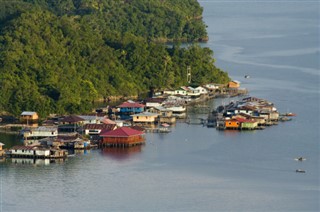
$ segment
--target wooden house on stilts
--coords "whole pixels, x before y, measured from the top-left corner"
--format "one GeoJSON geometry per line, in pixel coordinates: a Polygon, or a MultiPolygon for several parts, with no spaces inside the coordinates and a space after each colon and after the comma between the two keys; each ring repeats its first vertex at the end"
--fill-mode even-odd
{"type": "Polygon", "coordinates": [[[122,127],[115,130],[109,131],[105,133],[100,134],[101,139],[100,146],[103,147],[129,147],[139,145],[141,145],[145,143],[145,133],[128,127],[122,127]]]}

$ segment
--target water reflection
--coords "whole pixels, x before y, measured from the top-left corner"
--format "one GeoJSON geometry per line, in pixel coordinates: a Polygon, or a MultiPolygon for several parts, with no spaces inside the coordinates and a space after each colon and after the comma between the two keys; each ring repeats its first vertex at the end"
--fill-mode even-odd
{"type": "Polygon", "coordinates": [[[107,148],[101,149],[102,155],[118,161],[121,161],[129,159],[133,156],[138,154],[142,152],[143,145],[137,145],[139,146],[135,146],[127,148],[107,148]]]}
{"type": "Polygon", "coordinates": [[[59,163],[59,164],[64,162],[66,160],[64,159],[41,159],[23,158],[13,158],[9,159],[5,159],[2,161],[0,162],[6,162],[4,161],[10,162],[10,160],[12,164],[19,165],[25,165],[40,166],[44,166],[49,165],[55,163],[59,163]]]}

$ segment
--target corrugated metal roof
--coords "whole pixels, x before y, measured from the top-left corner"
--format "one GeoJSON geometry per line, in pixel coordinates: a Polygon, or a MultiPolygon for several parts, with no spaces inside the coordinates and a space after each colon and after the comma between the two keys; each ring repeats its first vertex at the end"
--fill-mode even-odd
{"type": "Polygon", "coordinates": [[[72,115],[68,116],[61,120],[61,122],[65,122],[74,123],[84,121],[84,119],[79,117],[75,115],[72,115]]]}
{"type": "Polygon", "coordinates": [[[25,116],[24,115],[28,116],[32,115],[30,116],[37,114],[36,112],[30,111],[25,111],[21,113],[21,116],[25,116]]]}
{"type": "Polygon", "coordinates": [[[107,118],[104,118],[100,121],[103,122],[105,124],[116,124],[116,122],[111,120],[107,118]]]}
{"type": "Polygon", "coordinates": [[[14,150],[32,150],[36,148],[35,146],[15,146],[10,149],[14,150]]]}
{"type": "Polygon", "coordinates": [[[242,123],[254,123],[255,121],[241,118],[235,118],[236,120],[242,123]]]}
{"type": "Polygon", "coordinates": [[[111,130],[115,128],[116,126],[116,124],[87,124],[82,128],[87,129],[107,129],[111,130]]]}
{"type": "Polygon", "coordinates": [[[136,135],[140,135],[144,134],[143,132],[127,127],[123,127],[119,128],[115,130],[110,131],[105,133],[101,133],[100,136],[103,137],[128,137],[136,135]]]}
{"type": "Polygon", "coordinates": [[[156,113],[146,112],[141,113],[132,115],[130,116],[158,116],[158,114],[156,113]]]}
{"type": "Polygon", "coordinates": [[[167,99],[165,98],[147,98],[145,101],[145,102],[150,103],[161,103],[167,99]]]}

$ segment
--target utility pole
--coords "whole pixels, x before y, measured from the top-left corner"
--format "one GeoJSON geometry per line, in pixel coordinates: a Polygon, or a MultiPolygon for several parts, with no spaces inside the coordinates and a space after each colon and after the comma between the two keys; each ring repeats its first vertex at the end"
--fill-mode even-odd
{"type": "Polygon", "coordinates": [[[191,67],[189,66],[187,66],[187,81],[190,85],[191,81],[191,67]]]}

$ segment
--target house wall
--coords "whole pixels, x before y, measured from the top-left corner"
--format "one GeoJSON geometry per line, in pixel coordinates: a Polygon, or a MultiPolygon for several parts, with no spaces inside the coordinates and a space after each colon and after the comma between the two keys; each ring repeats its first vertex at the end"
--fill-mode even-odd
{"type": "Polygon", "coordinates": [[[268,120],[270,116],[270,114],[259,114],[259,117],[263,117],[264,119],[268,120]]]}
{"type": "Polygon", "coordinates": [[[35,150],[35,155],[38,156],[49,156],[50,154],[50,150],[49,149],[46,149],[42,150],[35,150]]]}
{"type": "Polygon", "coordinates": [[[279,119],[279,113],[277,112],[271,112],[270,114],[270,118],[271,120],[275,120],[279,119]]]}
{"type": "Polygon", "coordinates": [[[123,113],[140,113],[144,111],[144,108],[120,108],[120,112],[123,113]]]}
{"type": "Polygon", "coordinates": [[[39,118],[37,113],[36,113],[32,115],[22,115],[19,117],[23,120],[31,120],[29,121],[34,120],[38,120],[38,118],[39,118]]]}
{"type": "Polygon", "coordinates": [[[145,140],[144,136],[140,135],[135,135],[137,136],[123,137],[103,137],[102,139],[102,143],[105,144],[129,144],[139,142],[143,142],[145,140]]]}
{"type": "Polygon", "coordinates": [[[204,88],[200,86],[201,87],[197,87],[196,90],[201,94],[207,94],[208,93],[207,89],[204,88]]]}
{"type": "Polygon", "coordinates": [[[156,121],[157,116],[133,116],[133,122],[144,122],[151,123],[156,121]]]}
{"type": "Polygon", "coordinates": [[[96,124],[100,123],[100,121],[95,119],[86,119],[88,120],[84,120],[83,123],[84,124],[96,124]]]}
{"type": "Polygon", "coordinates": [[[251,110],[245,110],[239,109],[241,110],[236,110],[235,112],[236,114],[241,113],[242,113],[252,116],[253,115],[253,111],[251,110]]]}
{"type": "Polygon", "coordinates": [[[22,150],[18,149],[20,150],[12,150],[12,155],[20,155],[29,156],[33,156],[34,154],[34,150],[22,150]]]}
{"type": "Polygon", "coordinates": [[[253,129],[256,128],[258,123],[256,122],[244,122],[242,123],[241,124],[241,128],[253,129]]]}
{"type": "Polygon", "coordinates": [[[28,131],[24,132],[23,136],[26,137],[56,137],[58,134],[58,130],[52,131],[40,131],[34,130],[36,131],[31,130],[33,131],[28,131]]]}
{"type": "Polygon", "coordinates": [[[228,128],[239,128],[240,127],[240,123],[238,121],[232,120],[225,120],[225,127],[228,128]]]}
{"type": "Polygon", "coordinates": [[[159,119],[160,123],[175,123],[176,121],[176,117],[160,117],[160,121],[159,119]]]}
{"type": "Polygon", "coordinates": [[[175,91],[164,91],[164,94],[174,95],[175,93],[175,91]]]}
{"type": "Polygon", "coordinates": [[[187,95],[187,91],[183,90],[175,90],[174,93],[175,95],[179,94],[180,95],[187,95]]]}
{"type": "Polygon", "coordinates": [[[157,107],[161,106],[161,103],[155,102],[146,102],[146,107],[157,107]]]}
{"type": "Polygon", "coordinates": [[[96,135],[100,134],[101,130],[102,129],[86,129],[85,131],[85,135],[96,135]]]}
{"type": "Polygon", "coordinates": [[[239,88],[240,86],[241,85],[235,82],[229,82],[228,85],[229,88],[239,88]]]}

